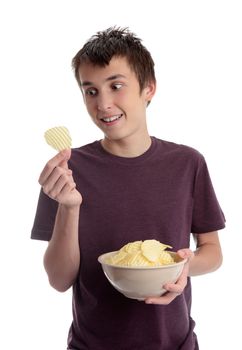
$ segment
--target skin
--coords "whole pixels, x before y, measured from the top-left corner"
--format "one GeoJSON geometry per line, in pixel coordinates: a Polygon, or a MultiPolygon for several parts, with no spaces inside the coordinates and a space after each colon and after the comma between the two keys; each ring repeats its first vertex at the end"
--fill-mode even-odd
{"type": "MultiPolygon", "coordinates": [[[[84,64],[79,68],[79,74],[84,102],[92,121],[103,131],[104,137],[101,145],[109,152],[115,155],[125,157],[135,157],[144,153],[151,146],[151,139],[148,132],[146,120],[146,109],[148,102],[152,100],[155,93],[156,87],[155,82],[149,82],[141,92],[135,73],[131,70],[126,59],[113,57],[108,66],[101,67],[84,64]],[[116,122],[106,123],[101,119],[113,116],[120,116],[116,122]]],[[[51,159],[44,168],[38,181],[46,194],[51,198],[57,201],[59,205],[53,234],[44,256],[44,264],[51,286],[60,291],[64,291],[71,287],[77,276],[80,262],[80,256],[78,240],[78,222],[81,209],[82,197],[75,187],[75,183],[71,172],[68,168],[67,162],[71,154],[71,150],[64,150],[51,159]]],[[[179,250],[178,254],[188,260],[178,281],[174,284],[166,284],[167,294],[157,298],[147,298],[144,303],[166,305],[173,301],[177,296],[181,294],[186,286],[188,277],[208,273],[218,269],[222,262],[222,254],[217,231],[194,235],[197,248],[194,252],[187,248],[179,250]]]]}
{"type": "Polygon", "coordinates": [[[103,147],[109,152],[124,157],[132,157],[141,155],[149,148],[151,141],[147,128],[146,117],[146,110],[147,104],[152,98],[155,92],[156,87],[154,82],[150,82],[141,93],[135,73],[130,68],[125,58],[113,58],[108,66],[102,68],[86,64],[80,67],[79,72],[80,79],[84,101],[88,112],[92,120],[104,133],[104,138],[102,142],[103,147]],[[106,125],[101,119],[106,116],[113,116],[122,114],[122,118],[114,125],[106,125]]]}
{"type": "Polygon", "coordinates": [[[49,243],[44,256],[44,264],[51,286],[61,292],[66,291],[72,285],[76,278],[78,272],[80,261],[80,256],[78,238],[78,225],[80,208],[82,201],[82,196],[76,189],[71,170],[68,167],[67,162],[71,154],[71,150],[66,150],[59,153],[48,162],[41,173],[39,178],[39,182],[43,189],[44,193],[59,203],[57,214],[52,237],[49,243]]]}

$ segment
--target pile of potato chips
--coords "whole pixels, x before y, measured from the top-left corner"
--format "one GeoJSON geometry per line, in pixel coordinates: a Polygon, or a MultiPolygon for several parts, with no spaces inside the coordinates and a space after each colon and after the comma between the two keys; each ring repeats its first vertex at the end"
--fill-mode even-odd
{"type": "Polygon", "coordinates": [[[119,266],[138,267],[156,267],[175,263],[175,262],[169,251],[165,251],[165,249],[173,247],[164,244],[154,239],[149,240],[141,241],[136,241],[129,243],[124,246],[115,254],[107,258],[106,263],[119,266]]]}

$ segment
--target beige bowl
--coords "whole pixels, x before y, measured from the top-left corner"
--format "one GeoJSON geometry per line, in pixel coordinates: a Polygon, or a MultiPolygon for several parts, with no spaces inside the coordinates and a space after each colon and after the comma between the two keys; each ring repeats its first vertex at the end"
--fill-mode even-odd
{"type": "Polygon", "coordinates": [[[98,257],[98,260],[101,264],[105,275],[114,288],[129,298],[143,300],[149,297],[159,297],[167,291],[162,286],[167,283],[175,283],[181,274],[185,263],[186,263],[187,259],[183,259],[174,252],[170,252],[176,262],[175,264],[166,265],[159,267],[127,267],[108,264],[104,261],[110,256],[118,252],[109,252],[98,257]]]}

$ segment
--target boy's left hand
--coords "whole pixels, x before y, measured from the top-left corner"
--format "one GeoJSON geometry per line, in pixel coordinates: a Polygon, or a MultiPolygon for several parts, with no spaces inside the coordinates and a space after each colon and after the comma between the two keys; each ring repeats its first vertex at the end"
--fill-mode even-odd
{"type": "Polygon", "coordinates": [[[177,250],[178,255],[185,259],[187,258],[188,260],[184,266],[182,273],[176,283],[169,283],[163,286],[168,291],[160,297],[150,297],[146,299],[145,298],[145,303],[150,304],[167,305],[171,303],[176,297],[183,293],[184,290],[187,284],[187,280],[189,272],[189,263],[194,256],[194,253],[189,249],[182,249],[178,251],[177,250]]]}

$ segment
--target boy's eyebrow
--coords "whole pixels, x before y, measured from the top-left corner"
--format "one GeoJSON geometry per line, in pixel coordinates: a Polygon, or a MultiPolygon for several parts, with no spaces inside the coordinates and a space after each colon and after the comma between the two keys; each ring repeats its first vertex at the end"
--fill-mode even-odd
{"type": "MultiPolygon", "coordinates": [[[[127,78],[124,75],[120,74],[115,74],[113,75],[112,75],[104,80],[106,81],[110,81],[115,80],[121,78],[127,78]]],[[[95,85],[95,84],[89,81],[82,81],[84,82],[80,82],[80,84],[83,88],[83,86],[88,86],[95,85]]]]}

